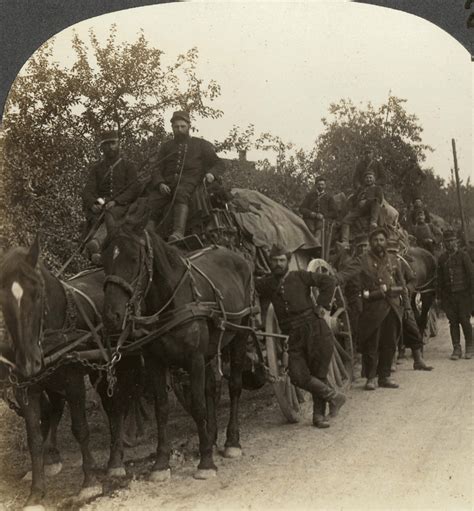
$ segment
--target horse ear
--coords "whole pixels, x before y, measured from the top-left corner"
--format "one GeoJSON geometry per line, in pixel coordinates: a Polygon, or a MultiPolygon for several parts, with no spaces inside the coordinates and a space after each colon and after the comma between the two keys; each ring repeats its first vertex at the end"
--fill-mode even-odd
{"type": "Polygon", "coordinates": [[[33,244],[30,246],[26,259],[29,265],[34,268],[37,265],[40,253],[40,247],[39,234],[36,234],[33,244]]]}

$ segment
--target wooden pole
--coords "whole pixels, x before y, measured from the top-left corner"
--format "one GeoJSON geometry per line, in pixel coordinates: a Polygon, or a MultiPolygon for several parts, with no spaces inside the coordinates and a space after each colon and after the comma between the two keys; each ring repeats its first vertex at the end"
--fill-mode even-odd
{"type": "Polygon", "coordinates": [[[465,224],[466,226],[463,207],[462,202],[461,188],[460,185],[459,172],[457,159],[456,146],[455,139],[452,139],[452,144],[454,164],[454,170],[459,209],[461,221],[461,225],[463,240],[467,247],[466,229],[465,224]]]}

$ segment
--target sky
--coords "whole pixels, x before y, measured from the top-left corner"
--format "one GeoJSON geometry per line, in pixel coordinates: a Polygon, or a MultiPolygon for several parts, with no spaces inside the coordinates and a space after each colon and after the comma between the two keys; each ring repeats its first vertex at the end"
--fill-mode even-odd
{"type": "MultiPolygon", "coordinates": [[[[209,140],[223,140],[234,124],[244,127],[253,122],[257,133],[269,132],[309,151],[323,129],[321,118],[326,116],[329,104],[347,97],[360,106],[370,101],[377,107],[387,100],[389,93],[407,99],[406,109],[418,117],[424,129],[423,142],[435,148],[425,164],[442,177],[449,178],[452,164],[451,138],[456,139],[461,177],[465,179],[472,173],[472,112],[473,68],[469,54],[454,38],[426,20],[399,11],[337,0],[306,2],[187,2],[152,6],[122,11],[86,20],[56,35],[55,59],[66,65],[71,64],[73,56],[70,43],[73,28],[84,39],[91,27],[103,41],[112,23],[117,23],[119,39],[134,41],[141,28],[150,43],[164,51],[170,62],[180,53],[197,46],[200,54],[198,72],[205,80],[214,79],[221,85],[221,96],[213,105],[224,111],[224,116],[216,120],[198,120],[199,135],[209,140]]],[[[256,159],[262,154],[250,151],[249,158],[256,159]]]]}

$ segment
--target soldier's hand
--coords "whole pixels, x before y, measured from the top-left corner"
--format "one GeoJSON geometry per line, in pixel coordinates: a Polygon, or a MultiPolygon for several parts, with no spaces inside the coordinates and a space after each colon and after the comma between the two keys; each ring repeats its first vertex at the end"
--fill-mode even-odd
{"type": "Polygon", "coordinates": [[[159,186],[159,190],[161,194],[165,195],[169,195],[171,192],[171,188],[167,185],[165,183],[161,183],[159,186]]]}
{"type": "Polygon", "coordinates": [[[205,178],[208,183],[212,183],[215,179],[214,175],[211,173],[206,173],[205,178]]]}

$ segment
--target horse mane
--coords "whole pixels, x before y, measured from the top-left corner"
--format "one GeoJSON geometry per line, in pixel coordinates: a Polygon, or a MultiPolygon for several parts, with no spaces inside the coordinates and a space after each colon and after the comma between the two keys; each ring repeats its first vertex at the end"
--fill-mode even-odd
{"type": "Polygon", "coordinates": [[[24,247],[13,247],[3,255],[0,265],[0,280],[3,280],[6,275],[18,272],[26,276],[34,275],[34,271],[27,262],[26,259],[29,250],[24,247]]]}
{"type": "Polygon", "coordinates": [[[184,267],[182,260],[182,254],[178,248],[169,245],[158,235],[156,233],[147,231],[150,237],[151,242],[154,255],[154,268],[159,270],[165,280],[170,284],[172,283],[169,277],[175,273],[179,269],[184,267]]]}

